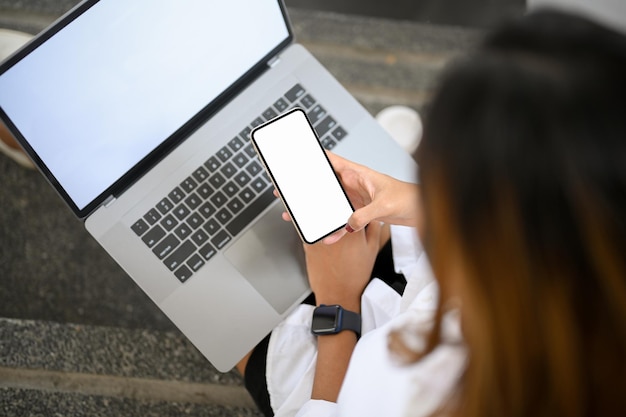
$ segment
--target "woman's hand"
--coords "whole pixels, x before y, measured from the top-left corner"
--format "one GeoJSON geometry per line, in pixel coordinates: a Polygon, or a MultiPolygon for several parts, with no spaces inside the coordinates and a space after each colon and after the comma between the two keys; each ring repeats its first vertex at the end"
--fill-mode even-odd
{"type": "MultiPolygon", "coordinates": [[[[420,190],[418,185],[412,183],[404,182],[343,158],[329,151],[326,151],[331,163],[341,182],[355,210],[348,220],[346,227],[328,236],[322,240],[326,245],[335,243],[348,233],[361,230],[375,220],[388,224],[394,224],[421,228],[422,216],[419,202],[420,196],[420,190]]],[[[289,214],[285,211],[281,214],[284,220],[291,221],[289,214]]],[[[277,198],[278,194],[275,189],[274,194],[277,198]]]]}
{"type": "Polygon", "coordinates": [[[304,245],[308,275],[311,287],[316,297],[317,304],[338,304],[351,311],[360,311],[360,298],[370,278],[374,263],[380,247],[382,225],[378,222],[372,222],[367,228],[349,235],[336,244],[331,246],[320,243],[312,245],[304,245]]]}
{"type": "Polygon", "coordinates": [[[421,220],[421,212],[419,206],[419,187],[415,184],[400,181],[359,164],[352,162],[332,153],[327,151],[328,156],[355,210],[348,220],[345,230],[341,230],[327,237],[322,241],[326,244],[332,244],[341,239],[347,232],[358,231],[375,220],[381,221],[388,224],[392,224],[419,227],[421,220]]]}

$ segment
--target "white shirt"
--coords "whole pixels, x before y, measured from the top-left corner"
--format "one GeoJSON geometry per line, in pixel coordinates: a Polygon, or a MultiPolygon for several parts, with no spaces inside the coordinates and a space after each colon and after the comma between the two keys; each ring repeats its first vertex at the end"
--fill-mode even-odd
{"type": "Polygon", "coordinates": [[[412,416],[429,415],[444,402],[462,372],[465,360],[465,350],[462,344],[457,318],[454,313],[446,315],[443,325],[444,343],[419,362],[407,366],[397,364],[386,346],[390,330],[411,327],[411,344],[421,345],[431,326],[437,299],[437,286],[414,229],[392,225],[392,246],[394,263],[397,272],[402,273],[407,277],[407,286],[402,297],[380,280],[374,278],[362,296],[362,337],[356,345],[337,403],[310,399],[317,355],[315,338],[310,332],[313,306],[302,305],[274,330],[269,342],[266,373],[271,405],[277,417],[296,416],[300,417],[359,416],[405,416],[409,410],[412,416]]]}

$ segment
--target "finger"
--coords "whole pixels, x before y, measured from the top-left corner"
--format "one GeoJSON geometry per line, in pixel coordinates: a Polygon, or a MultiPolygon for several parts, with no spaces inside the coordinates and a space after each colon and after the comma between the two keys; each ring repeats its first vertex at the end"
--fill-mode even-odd
{"type": "Polygon", "coordinates": [[[339,156],[328,150],[326,150],[326,153],[335,171],[340,171],[344,169],[352,164],[350,161],[344,158],[339,156]]]}
{"type": "Polygon", "coordinates": [[[290,217],[289,213],[284,211],[283,213],[282,211],[282,219],[289,222],[291,221],[291,217],[290,217]]]}
{"type": "Polygon", "coordinates": [[[345,229],[341,229],[336,232],[328,236],[321,241],[325,244],[329,245],[333,244],[340,240],[342,237],[346,235],[347,231],[345,229]]]}
{"type": "Polygon", "coordinates": [[[348,220],[346,227],[346,230],[350,233],[361,230],[371,222],[379,217],[376,202],[373,202],[354,211],[348,220]]]}

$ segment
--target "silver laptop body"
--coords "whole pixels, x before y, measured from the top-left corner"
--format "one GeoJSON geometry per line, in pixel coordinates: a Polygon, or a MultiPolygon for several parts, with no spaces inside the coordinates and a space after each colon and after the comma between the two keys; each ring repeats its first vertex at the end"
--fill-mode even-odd
{"type": "Polygon", "coordinates": [[[295,105],[307,109],[325,146],[343,156],[403,180],[415,181],[416,164],[306,49],[294,42],[284,6],[280,0],[174,0],[154,3],[149,0],[84,1],[0,66],[0,116],[48,179],[93,236],[219,371],[228,371],[310,293],[304,267],[302,245],[292,225],[281,219],[282,206],[272,196],[266,174],[257,168],[246,135],[252,127],[295,105]]]}

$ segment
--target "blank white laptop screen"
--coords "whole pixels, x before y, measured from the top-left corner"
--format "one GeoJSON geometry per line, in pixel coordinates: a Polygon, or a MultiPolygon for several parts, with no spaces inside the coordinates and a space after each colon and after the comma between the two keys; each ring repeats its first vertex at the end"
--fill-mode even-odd
{"type": "Polygon", "coordinates": [[[29,55],[0,76],[0,105],[78,208],[82,209],[242,76],[289,36],[278,1],[254,0],[132,0],[101,0],[29,55]]]}

